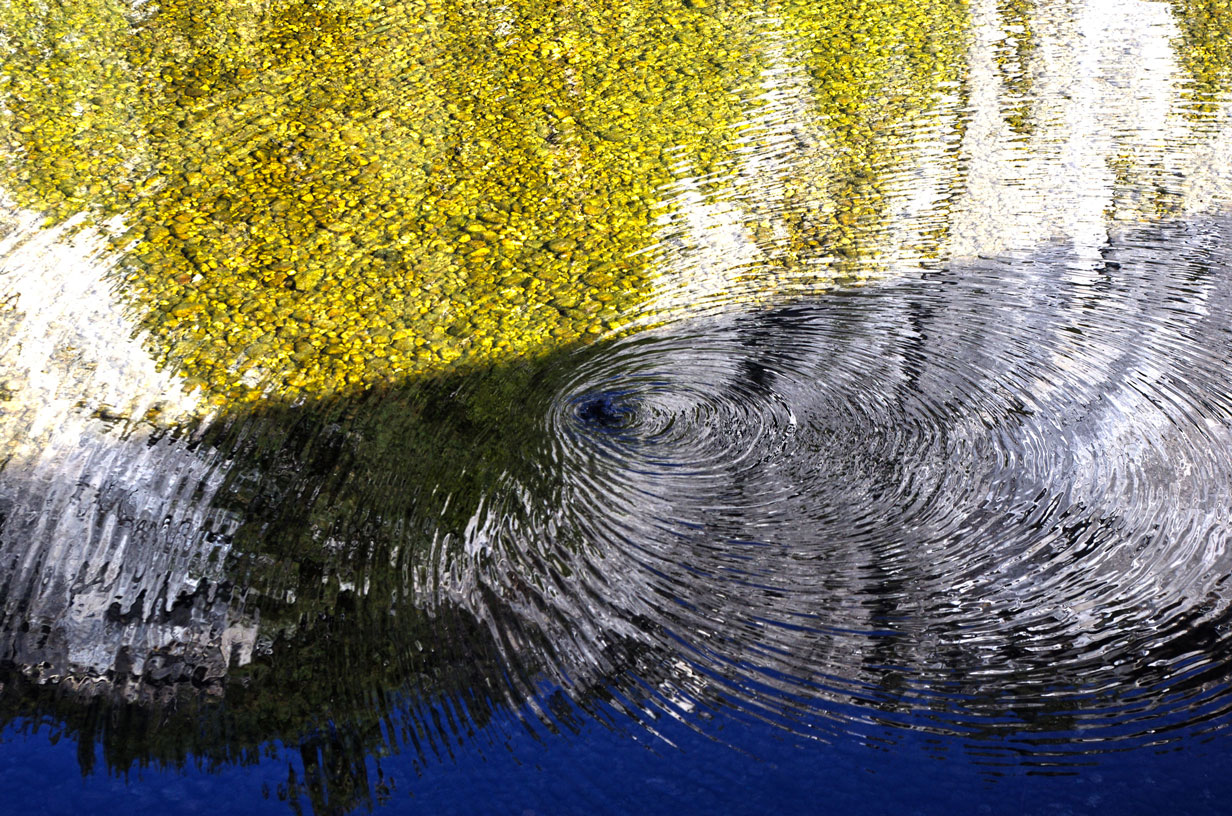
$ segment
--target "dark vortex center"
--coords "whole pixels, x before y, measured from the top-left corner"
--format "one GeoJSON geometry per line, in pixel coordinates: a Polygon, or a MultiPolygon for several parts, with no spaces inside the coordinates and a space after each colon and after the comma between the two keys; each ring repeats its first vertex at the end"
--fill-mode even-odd
{"type": "Polygon", "coordinates": [[[582,422],[589,425],[607,428],[619,427],[624,424],[631,409],[610,395],[598,395],[586,399],[580,403],[577,414],[582,422]]]}

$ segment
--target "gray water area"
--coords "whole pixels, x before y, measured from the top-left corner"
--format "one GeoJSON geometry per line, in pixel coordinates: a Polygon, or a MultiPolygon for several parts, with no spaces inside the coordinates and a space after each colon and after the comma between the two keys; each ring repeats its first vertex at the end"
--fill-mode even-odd
{"type": "MultiPolygon", "coordinates": [[[[1223,20],[1179,2],[1007,3],[906,4],[926,22],[925,49],[844,7],[779,5],[763,12],[686,3],[683,30],[632,10],[627,37],[687,45],[671,71],[711,66],[730,96],[671,99],[690,128],[629,132],[579,125],[546,105],[547,140],[513,162],[495,136],[511,102],[476,96],[494,131],[449,107],[444,165],[355,180],[367,192],[439,196],[440,207],[469,206],[471,159],[573,168],[491,204],[506,216],[456,218],[374,251],[364,228],[321,225],[312,238],[350,276],[340,289],[312,289],[298,255],[272,262],[238,238],[269,226],[222,210],[166,227],[146,222],[208,183],[198,178],[92,209],[39,186],[37,130],[18,127],[31,93],[0,85],[5,170],[0,233],[0,719],[51,724],[117,773],[149,764],[244,767],[266,747],[330,741],[334,770],[305,783],[308,806],[324,814],[380,804],[366,762],[405,753],[423,779],[511,720],[566,736],[600,723],[628,741],[677,742],[676,728],[755,755],[723,722],[762,722],[793,746],[878,745],[900,734],[966,748],[992,776],[1011,765],[1075,774],[1103,758],[1199,745],[1225,731],[1232,697],[1232,527],[1232,115],[1223,20]],[[267,264],[235,306],[215,310],[209,282],[234,271],[209,262],[220,246],[267,264]],[[748,77],[688,38],[709,13],[740,22],[723,47],[747,48],[748,77]],[[888,63],[818,62],[818,39],[838,31],[887,47],[888,63]],[[378,289],[397,255],[419,290],[397,335],[378,289]],[[552,218],[522,206],[535,197],[614,227],[562,239],[552,218]],[[253,337],[238,316],[261,314],[278,329],[253,337]],[[639,164],[617,165],[596,146],[624,145],[639,164]],[[328,322],[333,351],[303,352],[328,322]],[[466,255],[436,237],[468,233],[466,255]],[[354,295],[343,318],[332,290],[354,295]]],[[[441,22],[440,37],[473,24],[510,44],[543,33],[509,11],[464,7],[479,23],[441,22]]],[[[586,99],[590,53],[568,35],[531,52],[575,67],[565,98],[586,99]]],[[[112,22],[139,34],[182,12],[175,4],[112,22]]],[[[240,105],[206,85],[185,102],[181,130],[190,131],[196,104],[240,105]]],[[[153,125],[129,163],[175,153],[153,125]]],[[[19,19],[35,33],[63,22],[40,6],[19,19]]],[[[334,160],[297,142],[295,162],[334,160]]],[[[245,23],[274,40],[274,15],[245,23]]],[[[296,204],[273,213],[294,236],[296,204]]],[[[376,117],[362,118],[415,126],[407,111],[376,117]]],[[[365,168],[362,142],[336,141],[365,168]]],[[[545,18],[573,32],[567,9],[545,18]]]]}

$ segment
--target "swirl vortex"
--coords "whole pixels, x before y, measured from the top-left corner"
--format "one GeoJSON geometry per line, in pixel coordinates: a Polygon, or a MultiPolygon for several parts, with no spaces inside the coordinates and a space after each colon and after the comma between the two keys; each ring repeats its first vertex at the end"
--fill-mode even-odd
{"type": "Polygon", "coordinates": [[[1173,730],[1217,727],[1229,705],[1228,507],[1232,504],[1232,407],[1227,390],[1232,284],[1224,274],[1194,281],[1124,260],[1116,277],[1063,278],[1060,264],[989,264],[768,309],[703,316],[588,350],[570,359],[544,413],[541,458],[551,486],[546,509],[528,510],[499,543],[511,574],[533,564],[554,576],[532,613],[570,641],[551,658],[573,687],[602,686],[670,708],[724,707],[778,720],[791,730],[905,727],[1006,743],[1053,757],[1155,741],[1173,730]],[[1056,737],[1081,729],[1084,739],[1075,749],[1056,737]]]}

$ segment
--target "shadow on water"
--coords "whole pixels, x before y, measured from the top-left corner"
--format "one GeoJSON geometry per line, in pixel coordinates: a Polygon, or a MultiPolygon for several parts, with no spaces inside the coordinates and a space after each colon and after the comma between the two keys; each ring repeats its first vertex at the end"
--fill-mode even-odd
{"type": "MultiPolygon", "coordinates": [[[[599,346],[366,392],[361,396],[251,412],[191,431],[112,422],[78,452],[80,470],[28,474],[11,465],[0,480],[0,544],[5,564],[2,679],[6,722],[51,721],[78,741],[83,771],[92,770],[96,747],[113,772],[149,763],[255,763],[268,741],[282,738],[301,749],[306,793],[316,812],[336,812],[370,801],[367,757],[412,750],[425,765],[447,759],[459,738],[476,738],[497,708],[522,712],[557,666],[584,673],[583,684],[600,683],[595,666],[575,666],[547,631],[511,600],[537,598],[543,582],[562,579],[549,568],[498,584],[483,581],[486,554],[474,552],[470,528],[482,511],[522,490],[521,500],[551,503],[561,480],[542,456],[544,414],[567,361],[602,352],[599,346]]],[[[561,695],[535,723],[553,732],[576,717],[561,695]]],[[[577,416],[591,427],[603,427],[605,419],[581,406],[577,416]]],[[[608,662],[617,666],[626,647],[615,641],[608,662]]],[[[595,687],[586,696],[610,696],[595,687]]]]}
{"type": "Polygon", "coordinates": [[[1232,356],[1232,225],[1224,218],[1124,230],[1086,272],[1066,244],[764,309],[725,312],[582,348],[290,408],[267,409],[181,434],[131,428],[112,439],[127,455],[82,452],[87,479],[50,480],[9,467],[3,477],[5,718],[55,722],[78,740],[87,770],[97,746],[115,771],[150,762],[254,763],[272,739],[301,747],[312,807],[323,813],[370,802],[367,758],[413,750],[424,767],[447,759],[458,740],[481,743],[494,711],[508,709],[542,734],[591,715],[619,728],[649,728],[666,711],[706,734],[711,717],[728,714],[768,721],[803,739],[918,731],[978,747],[993,765],[1008,758],[1053,767],[1226,726],[1229,684],[1228,520],[1232,410],[1222,378],[1232,356]],[[152,472],[178,474],[170,487],[141,482],[152,472]]]}

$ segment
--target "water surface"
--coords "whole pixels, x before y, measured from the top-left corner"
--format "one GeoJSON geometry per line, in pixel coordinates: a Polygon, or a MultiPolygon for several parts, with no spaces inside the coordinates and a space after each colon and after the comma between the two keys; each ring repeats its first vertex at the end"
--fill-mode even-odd
{"type": "Polygon", "coordinates": [[[330,813],[389,806],[464,812],[749,810],[755,800],[807,812],[813,785],[826,785],[847,810],[951,812],[1027,801],[1075,812],[1217,802],[1229,707],[1232,448],[1232,131],[1229,11],[1223,3],[1046,2],[498,4],[73,4],[10,0],[0,38],[0,686],[5,788],[32,791],[71,758],[84,774],[80,789],[46,808],[207,802],[330,813]],[[1104,780],[1146,779],[1149,796],[1112,803],[1104,780]]]}

